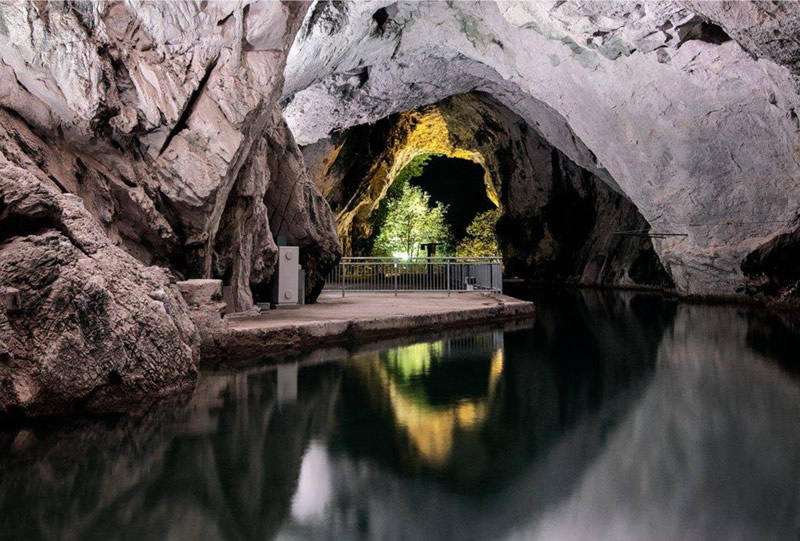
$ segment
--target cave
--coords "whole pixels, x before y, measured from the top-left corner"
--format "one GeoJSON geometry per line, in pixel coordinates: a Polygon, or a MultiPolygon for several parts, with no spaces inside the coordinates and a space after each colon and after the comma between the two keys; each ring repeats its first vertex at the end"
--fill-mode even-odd
{"type": "MultiPolygon", "coordinates": [[[[421,210],[420,221],[429,220],[431,215],[435,215],[438,221],[434,224],[440,231],[440,237],[432,238],[420,237],[418,245],[426,245],[416,255],[456,255],[456,249],[467,237],[468,228],[478,216],[498,207],[487,192],[484,169],[478,164],[466,159],[454,158],[436,154],[419,154],[401,171],[387,190],[387,196],[381,200],[370,219],[369,232],[366,236],[353,239],[353,256],[375,255],[375,243],[387,225],[387,205],[411,188],[422,190],[420,196],[426,199],[427,212],[421,210]]],[[[494,252],[480,254],[485,257],[500,255],[494,252]]],[[[409,249],[398,248],[401,253],[409,249]]]]}
{"type": "Polygon", "coordinates": [[[800,313],[800,1],[615,0],[437,1],[13,0],[0,6],[0,472],[0,537],[12,539],[340,539],[452,541],[466,539],[797,539],[799,521],[800,313]]]}
{"type": "Polygon", "coordinates": [[[617,286],[671,290],[676,285],[655,250],[650,225],[638,209],[602,171],[593,172],[590,166],[582,166],[552,144],[514,112],[487,93],[475,92],[453,96],[418,109],[396,113],[371,124],[358,125],[302,148],[310,176],[332,208],[345,255],[369,255],[376,235],[375,216],[394,181],[420,158],[427,160],[419,175],[410,180],[430,192],[433,201],[441,201],[462,217],[452,226],[457,229],[480,209],[498,208],[501,214],[496,224],[496,236],[506,275],[518,277],[527,283],[556,283],[589,286],[617,286]],[[453,171],[462,170],[473,175],[468,188],[462,189],[453,171]]]}

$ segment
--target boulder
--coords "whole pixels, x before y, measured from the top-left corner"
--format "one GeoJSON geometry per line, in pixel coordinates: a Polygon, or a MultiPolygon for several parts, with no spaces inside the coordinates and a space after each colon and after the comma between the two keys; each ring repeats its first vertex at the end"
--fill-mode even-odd
{"type": "Polygon", "coordinates": [[[308,2],[178,2],[130,3],[123,2],[70,4],[42,2],[18,3],[1,14],[0,36],[0,152],[52,188],[77,195],[110,239],[144,264],[167,267],[181,278],[217,278],[232,288],[235,311],[252,308],[255,295],[268,288],[275,267],[275,238],[282,237],[303,249],[311,301],[339,250],[330,210],[305,175],[299,152],[277,106],[286,56],[308,2]]]}
{"type": "Polygon", "coordinates": [[[28,173],[0,159],[0,283],[16,291],[18,306],[0,310],[0,414],[44,415],[72,411],[109,411],[194,385],[200,341],[187,306],[167,269],[143,265],[123,250],[111,244],[102,229],[75,195],[55,193],[28,173]]]}

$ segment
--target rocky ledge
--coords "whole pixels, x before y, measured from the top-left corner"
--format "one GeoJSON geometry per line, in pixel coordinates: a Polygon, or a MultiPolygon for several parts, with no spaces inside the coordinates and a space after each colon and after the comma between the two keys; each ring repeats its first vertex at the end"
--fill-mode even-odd
{"type": "Polygon", "coordinates": [[[502,295],[472,292],[455,294],[450,298],[443,292],[404,294],[398,297],[385,294],[364,294],[352,293],[343,299],[338,293],[324,293],[319,303],[299,309],[230,319],[204,336],[202,347],[205,360],[231,367],[267,360],[284,359],[322,346],[341,345],[351,346],[380,338],[422,335],[434,331],[514,320],[529,320],[535,315],[535,307],[533,303],[502,295]]]}

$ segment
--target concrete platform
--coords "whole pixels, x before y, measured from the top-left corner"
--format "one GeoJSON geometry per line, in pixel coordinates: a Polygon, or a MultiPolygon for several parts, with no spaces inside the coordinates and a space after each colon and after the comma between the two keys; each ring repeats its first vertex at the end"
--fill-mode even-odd
{"type": "Polygon", "coordinates": [[[303,306],[297,309],[274,310],[257,315],[245,317],[226,318],[217,332],[203,343],[203,357],[204,361],[224,360],[226,365],[236,358],[245,363],[258,359],[266,359],[302,353],[321,346],[348,343],[356,343],[378,338],[405,335],[412,333],[426,334],[440,330],[531,317],[536,313],[533,303],[506,296],[477,293],[455,293],[448,297],[446,293],[407,293],[398,295],[377,293],[352,293],[343,298],[338,293],[323,293],[316,304],[303,306]]]}

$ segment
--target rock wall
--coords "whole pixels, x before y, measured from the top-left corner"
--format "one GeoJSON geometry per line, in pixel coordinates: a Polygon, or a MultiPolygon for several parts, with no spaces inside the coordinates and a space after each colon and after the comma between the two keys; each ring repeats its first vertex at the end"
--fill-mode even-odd
{"type": "Polygon", "coordinates": [[[455,96],[415,111],[393,115],[370,125],[361,125],[303,148],[309,175],[329,202],[335,215],[344,250],[350,254],[374,234],[371,217],[399,172],[417,156],[434,153],[472,161],[483,166],[487,195],[504,211],[497,228],[507,274],[523,276],[531,280],[565,282],[586,285],[611,285],[672,287],[672,279],[666,274],[647,237],[618,235],[623,231],[646,232],[651,228],[633,204],[592,173],[578,166],[528,126],[525,121],[488,95],[472,93],[455,96]]]}
{"type": "Polygon", "coordinates": [[[329,208],[305,174],[301,155],[277,105],[287,52],[309,3],[299,2],[27,2],[11,0],[0,11],[0,288],[12,290],[13,310],[0,312],[0,412],[49,413],[87,405],[100,409],[114,401],[154,395],[191,384],[194,380],[197,337],[183,300],[172,284],[176,279],[219,278],[232,289],[233,310],[247,310],[268,289],[276,261],[276,240],[299,245],[306,270],[308,299],[316,298],[328,267],[338,257],[339,246],[329,208]]]}
{"type": "Polygon", "coordinates": [[[799,2],[578,2],[555,0],[539,2],[331,2],[320,0],[312,6],[288,58],[283,101],[285,116],[298,141],[305,146],[348,127],[372,122],[398,111],[413,110],[463,92],[486,92],[517,114],[548,143],[633,203],[654,231],[686,235],[655,240],[655,250],[680,291],[686,293],[747,294],[759,279],[743,272],[742,265],[749,254],[795,227],[800,191],[800,140],[797,26],[800,19],[799,2]]]}
{"type": "Polygon", "coordinates": [[[251,288],[264,289],[269,282],[275,262],[277,237],[300,245],[309,264],[309,291],[318,291],[322,279],[319,271],[337,257],[338,248],[329,212],[305,176],[298,151],[277,107],[286,55],[308,4],[300,2],[201,2],[106,2],[12,2],[3,10],[0,28],[2,150],[12,162],[34,171],[38,179],[55,189],[79,195],[112,240],[146,264],[165,265],[184,278],[219,277],[233,288],[237,310],[252,307],[251,288]]]}

